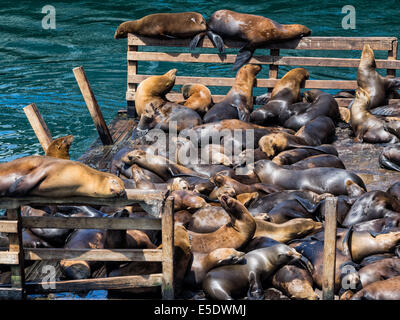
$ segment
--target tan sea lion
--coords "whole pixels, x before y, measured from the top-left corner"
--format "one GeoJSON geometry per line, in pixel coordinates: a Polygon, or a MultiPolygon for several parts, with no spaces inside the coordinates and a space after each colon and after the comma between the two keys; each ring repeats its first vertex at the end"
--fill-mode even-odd
{"type": "Polygon", "coordinates": [[[400,300],[400,276],[380,281],[374,282],[370,284],[361,290],[354,294],[351,298],[351,300],[400,300]]]}
{"type": "Polygon", "coordinates": [[[358,271],[362,285],[364,288],[370,284],[379,281],[384,280],[398,276],[400,276],[400,259],[396,258],[386,258],[388,259],[383,259],[372,263],[362,268],[358,271]]]}
{"type": "Polygon", "coordinates": [[[205,207],[207,203],[202,197],[192,191],[186,190],[177,190],[172,192],[171,191],[171,196],[175,197],[174,198],[174,210],[178,211],[180,210],[193,209],[197,209],[205,207]]]}
{"type": "Polygon", "coordinates": [[[201,115],[204,115],[208,111],[210,107],[213,103],[212,96],[210,90],[205,86],[201,84],[188,84],[181,87],[181,92],[185,100],[183,105],[195,111],[201,115]]]}
{"type": "Polygon", "coordinates": [[[188,230],[199,233],[208,233],[213,232],[217,230],[221,227],[231,222],[231,218],[229,214],[225,210],[224,208],[216,206],[207,206],[198,210],[192,215],[187,228],[188,230]]]}
{"type": "Polygon", "coordinates": [[[69,160],[70,159],[69,152],[70,147],[74,139],[74,135],[69,135],[67,136],[58,138],[52,141],[46,151],[46,156],[56,157],[57,158],[69,160]]]}

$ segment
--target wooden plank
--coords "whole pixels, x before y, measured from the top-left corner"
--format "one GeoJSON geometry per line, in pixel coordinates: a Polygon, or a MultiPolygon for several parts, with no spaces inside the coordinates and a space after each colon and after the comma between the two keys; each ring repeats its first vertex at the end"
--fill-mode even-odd
{"type": "Polygon", "coordinates": [[[124,262],[137,261],[160,262],[162,261],[162,251],[158,249],[114,249],[110,250],[106,249],[82,249],[46,248],[25,248],[24,255],[26,260],[72,260],[95,261],[119,261],[124,262]]]}
{"type": "Polygon", "coordinates": [[[33,103],[23,108],[23,109],[30,124],[42,147],[45,153],[52,141],[52,137],[50,132],[37,107],[35,103],[33,103]]]}
{"type": "MultiPolygon", "coordinates": [[[[234,84],[235,78],[213,77],[203,77],[181,76],[177,76],[175,84],[178,85],[182,85],[190,83],[198,83],[203,84],[207,86],[223,86],[230,87],[234,84]]],[[[357,81],[347,80],[307,80],[305,83],[305,88],[332,89],[357,89],[357,81]]],[[[280,79],[257,79],[256,82],[255,87],[266,87],[264,88],[274,87],[279,80],[280,79]]],[[[139,83],[151,76],[152,75],[128,75],[128,81],[134,83],[139,83]]]]}
{"type": "Polygon", "coordinates": [[[31,217],[22,217],[22,226],[26,228],[44,228],[83,229],[98,229],[121,230],[137,229],[142,230],[161,230],[161,223],[160,219],[138,218],[102,218],[80,217],[37,217],[31,216],[31,217]]]}
{"type": "Polygon", "coordinates": [[[162,281],[162,274],[153,274],[149,275],[130,276],[88,279],[63,281],[39,283],[27,283],[26,286],[28,293],[55,292],[62,292],[71,291],[76,292],[81,291],[96,290],[129,289],[135,287],[147,287],[160,286],[162,281]]]}
{"type": "MultiPolygon", "coordinates": [[[[314,50],[362,50],[364,45],[365,44],[369,44],[373,50],[382,50],[387,51],[392,49],[392,42],[398,38],[392,37],[303,37],[302,39],[298,39],[281,43],[277,43],[265,45],[263,48],[268,49],[291,49],[314,50]]],[[[189,47],[190,39],[159,39],[144,37],[139,37],[132,34],[128,34],[128,45],[143,46],[154,46],[177,47],[189,47]]],[[[238,41],[224,40],[225,46],[227,48],[240,48],[246,43],[238,41]]],[[[198,47],[209,48],[214,48],[214,46],[210,40],[206,37],[201,41],[199,43],[198,47]]]]}
{"type": "Polygon", "coordinates": [[[324,248],[323,265],[323,279],[322,283],[323,297],[324,300],[334,300],[335,269],[336,259],[336,240],[337,218],[337,198],[331,197],[326,199],[325,214],[324,248]]]}
{"type": "Polygon", "coordinates": [[[83,67],[78,67],[73,69],[75,77],[85,101],[87,107],[93,120],[101,140],[104,145],[112,145],[113,141],[110,133],[104,119],[99,106],[90,85],[85,73],[83,67]]]}
{"type": "MultiPolygon", "coordinates": [[[[138,61],[135,59],[131,59],[127,58],[128,67],[127,65],[128,70],[128,74],[137,74],[138,70],[138,61]]],[[[129,118],[135,118],[137,115],[136,109],[134,104],[128,103],[127,107],[128,115],[129,118]]],[[[133,54],[138,51],[138,46],[133,45],[129,45],[128,48],[128,57],[131,52],[133,54]]],[[[134,84],[127,82],[127,89],[129,90],[136,91],[137,87],[137,84],[134,84]]]]}
{"type": "MultiPolygon", "coordinates": [[[[397,61],[397,57],[398,43],[397,39],[392,42],[392,49],[388,51],[388,60],[397,61]]],[[[393,70],[397,68],[392,68],[388,67],[387,70],[387,75],[390,76],[396,77],[396,70],[393,70]]]]}
{"type": "MultiPolygon", "coordinates": [[[[335,67],[341,67],[358,68],[361,59],[345,58],[311,57],[305,57],[279,56],[279,49],[271,49],[271,51],[276,53],[269,55],[255,55],[250,59],[249,63],[268,65],[302,66],[335,67]]],[[[231,54],[226,55],[203,53],[199,54],[185,53],[141,52],[128,52],[127,57],[129,61],[133,60],[138,61],[158,61],[179,62],[208,63],[234,63],[237,55],[231,54]]],[[[377,69],[400,69],[400,61],[395,59],[388,59],[387,60],[383,59],[376,59],[377,69]]],[[[128,74],[138,74],[133,72],[128,68],[128,74]]],[[[274,74],[270,74],[270,78],[276,78],[274,74]]],[[[129,90],[133,83],[127,86],[129,90]]]]}
{"type": "Polygon", "coordinates": [[[18,222],[16,221],[0,221],[0,232],[9,233],[17,233],[18,231],[18,222]]]}
{"type": "Polygon", "coordinates": [[[0,290],[0,300],[21,300],[23,297],[23,290],[19,288],[9,288],[1,287],[0,290]]]}
{"type": "Polygon", "coordinates": [[[163,280],[161,289],[162,293],[162,297],[167,300],[174,299],[174,213],[173,209],[174,205],[174,199],[171,195],[165,201],[163,210],[162,215],[162,260],[163,280]]]}
{"type": "Polygon", "coordinates": [[[0,254],[0,264],[17,265],[19,264],[19,254],[16,252],[1,251],[0,254]]]}

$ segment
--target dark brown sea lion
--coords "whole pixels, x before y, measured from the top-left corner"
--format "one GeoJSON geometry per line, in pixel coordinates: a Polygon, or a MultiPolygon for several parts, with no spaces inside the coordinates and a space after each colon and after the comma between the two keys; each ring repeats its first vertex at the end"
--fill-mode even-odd
{"type": "Polygon", "coordinates": [[[264,295],[262,288],[262,282],[271,276],[278,269],[289,262],[301,259],[303,257],[297,251],[284,244],[278,244],[267,248],[263,248],[251,251],[244,255],[243,259],[244,263],[240,264],[230,265],[218,267],[209,271],[203,281],[203,289],[207,295],[213,299],[220,300],[231,300],[237,297],[243,297],[246,293],[250,299],[262,299],[264,295]]]}
{"type": "Polygon", "coordinates": [[[316,155],[325,154],[329,154],[333,155],[338,156],[338,152],[334,146],[328,144],[326,145],[321,145],[317,147],[319,148],[299,147],[294,149],[283,151],[281,152],[272,159],[273,162],[280,166],[285,165],[290,165],[297,162],[312,156],[316,155]]]}
{"type": "Polygon", "coordinates": [[[234,69],[237,69],[250,60],[256,48],[258,48],[269,43],[280,42],[288,40],[300,38],[311,34],[311,30],[304,26],[298,24],[286,25],[282,25],[270,19],[260,16],[241,13],[228,10],[218,10],[212,14],[208,22],[209,29],[223,38],[227,38],[237,40],[241,40],[246,42],[245,46],[241,48],[234,64],[234,69]]]}
{"type": "Polygon", "coordinates": [[[256,76],[261,69],[261,65],[247,64],[240,68],[240,69],[237,73],[234,84],[223,100],[212,107],[205,115],[203,119],[205,123],[217,122],[226,119],[238,119],[244,121],[248,121],[253,107],[253,96],[252,94],[254,85],[256,80],[256,76]]]}
{"type": "Polygon", "coordinates": [[[379,156],[379,163],[381,167],[391,170],[399,171],[400,173],[400,147],[399,143],[394,145],[386,146],[382,151],[379,156]]]}
{"type": "Polygon", "coordinates": [[[356,137],[354,141],[360,142],[364,141],[370,143],[394,143],[398,142],[398,138],[386,130],[386,125],[384,120],[379,119],[371,114],[368,110],[370,107],[370,98],[368,92],[361,88],[358,88],[356,92],[356,97],[351,108],[351,116],[350,123],[354,133],[356,137]]]}
{"type": "Polygon", "coordinates": [[[273,286],[280,290],[291,299],[302,300],[319,300],[318,295],[314,292],[313,287],[313,280],[308,271],[292,265],[286,265],[279,269],[272,278],[272,282],[273,286]]]}
{"type": "Polygon", "coordinates": [[[67,136],[58,138],[52,141],[46,151],[46,156],[57,157],[55,158],[66,159],[70,159],[69,154],[69,150],[72,143],[74,139],[74,135],[69,135],[67,136]]]}
{"type": "Polygon", "coordinates": [[[345,166],[338,156],[327,154],[318,154],[320,155],[315,155],[304,159],[297,162],[291,165],[285,166],[284,167],[288,169],[296,170],[300,170],[312,168],[325,167],[338,168],[345,169],[345,166]]]}
{"type": "Polygon", "coordinates": [[[285,200],[274,206],[273,209],[268,212],[269,222],[280,224],[295,218],[308,218],[312,219],[314,217],[313,214],[316,208],[316,206],[311,210],[306,206],[303,205],[304,201],[308,200],[301,201],[297,200],[300,198],[295,198],[297,199],[285,200]]]}
{"type": "Polygon", "coordinates": [[[262,107],[252,112],[250,116],[250,121],[260,125],[265,125],[274,123],[283,124],[293,113],[293,109],[297,109],[294,107],[290,107],[296,102],[300,101],[300,89],[304,84],[305,80],[309,79],[309,74],[307,70],[303,68],[297,68],[291,70],[285,74],[285,76],[277,82],[272,92],[270,100],[262,107]]]}
{"type": "Polygon", "coordinates": [[[290,170],[282,168],[269,160],[260,160],[255,165],[255,172],[262,182],[279,186],[287,190],[305,190],[312,191],[319,194],[330,193],[334,195],[344,195],[349,194],[349,185],[354,183],[354,185],[359,187],[360,190],[366,191],[365,185],[362,179],[354,173],[342,169],[334,168],[313,168],[302,170],[290,170]]]}
{"type": "Polygon", "coordinates": [[[362,285],[364,288],[368,285],[374,282],[384,280],[395,277],[400,275],[400,259],[396,258],[387,258],[370,264],[362,268],[358,271],[362,285]]]}
{"type": "MultiPolygon", "coordinates": [[[[52,248],[53,246],[46,241],[42,239],[29,230],[28,229],[24,229],[22,233],[22,237],[23,243],[24,248],[52,248]]],[[[7,236],[6,238],[5,236],[3,244],[0,237],[0,247],[8,247],[9,245],[9,240],[7,236]]]]}
{"type": "Polygon", "coordinates": [[[333,96],[320,90],[316,89],[312,89],[304,93],[305,98],[311,103],[304,112],[292,116],[287,120],[285,121],[284,126],[294,130],[298,130],[310,121],[320,116],[326,116],[330,117],[334,121],[338,120],[340,116],[337,102],[336,101],[333,96]]]}
{"type": "Polygon", "coordinates": [[[42,156],[28,156],[5,163],[0,164],[0,196],[42,196],[59,198],[76,196],[97,197],[111,198],[125,196],[125,191],[123,181],[114,175],[95,170],[79,162],[42,156]]]}
{"type": "Polygon", "coordinates": [[[400,276],[380,281],[374,282],[370,284],[352,296],[350,300],[400,300],[400,276]]]}
{"type": "Polygon", "coordinates": [[[364,89],[370,98],[370,103],[369,105],[370,109],[384,105],[386,105],[389,93],[400,86],[400,82],[399,78],[395,78],[383,77],[376,71],[376,64],[373,51],[369,45],[365,43],[362,53],[360,63],[357,74],[357,81],[358,87],[364,89]]]}
{"type": "Polygon", "coordinates": [[[205,86],[201,84],[189,84],[182,86],[181,91],[183,96],[185,100],[183,105],[195,111],[201,115],[204,115],[208,111],[210,107],[213,103],[212,96],[210,90],[205,86]]]}
{"type": "Polygon", "coordinates": [[[208,271],[216,267],[227,265],[233,265],[242,262],[245,254],[232,248],[218,248],[207,254],[198,253],[194,253],[192,262],[185,277],[185,284],[193,287],[197,287],[201,286],[202,282],[208,271]]]}
{"type": "Polygon", "coordinates": [[[191,239],[192,251],[195,252],[208,253],[218,248],[224,248],[228,247],[238,249],[247,243],[253,236],[256,229],[256,223],[254,219],[243,205],[238,201],[223,194],[220,198],[221,205],[231,217],[231,222],[211,233],[206,233],[204,234],[188,231],[189,236],[191,239]]]}
{"type": "Polygon", "coordinates": [[[400,201],[400,181],[398,181],[391,185],[386,192],[388,193],[397,200],[400,201]]]}
{"type": "Polygon", "coordinates": [[[297,137],[301,137],[305,142],[306,145],[315,146],[320,145],[324,143],[330,143],[335,135],[335,126],[331,118],[324,116],[319,116],[314,119],[308,122],[302,127],[298,131],[296,134],[297,137]]]}
{"type": "Polygon", "coordinates": [[[192,216],[188,224],[187,229],[194,232],[201,233],[208,233],[213,232],[217,230],[221,227],[227,224],[231,221],[230,215],[226,212],[224,208],[215,206],[206,206],[196,211],[192,216]]]}

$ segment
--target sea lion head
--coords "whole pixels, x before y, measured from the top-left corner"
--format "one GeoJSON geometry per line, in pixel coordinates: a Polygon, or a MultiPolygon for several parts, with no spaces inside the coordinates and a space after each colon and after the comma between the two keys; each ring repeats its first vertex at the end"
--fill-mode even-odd
{"type": "Polygon", "coordinates": [[[190,189],[190,185],[185,179],[178,177],[179,178],[174,178],[170,184],[168,185],[168,189],[172,192],[178,190],[188,190],[190,189]]]}
{"type": "Polygon", "coordinates": [[[317,89],[311,89],[305,92],[304,93],[304,97],[306,101],[311,103],[315,101],[318,97],[322,95],[327,94],[321,90],[317,89]]]}
{"type": "Polygon", "coordinates": [[[244,257],[245,253],[243,252],[238,251],[232,248],[218,248],[209,253],[208,258],[214,261],[216,261],[216,266],[227,265],[236,264],[241,262],[244,261],[244,257]]]}
{"type": "Polygon", "coordinates": [[[222,208],[224,208],[226,212],[233,215],[235,217],[242,217],[245,212],[248,212],[244,205],[242,204],[237,200],[225,194],[224,194],[219,197],[219,198],[222,208]]]}
{"type": "Polygon", "coordinates": [[[299,24],[294,24],[290,26],[292,27],[292,29],[296,31],[300,37],[310,36],[312,33],[312,31],[307,27],[303,25],[299,24]]]}
{"type": "Polygon", "coordinates": [[[190,28],[193,32],[203,32],[207,30],[207,23],[205,19],[200,13],[194,12],[187,12],[186,14],[189,22],[190,28]]]}
{"type": "Polygon", "coordinates": [[[133,151],[126,153],[121,159],[122,162],[128,165],[132,165],[132,164],[136,163],[136,161],[143,159],[147,156],[147,153],[145,151],[141,150],[133,150],[133,151]]]}
{"type": "Polygon", "coordinates": [[[302,259],[302,255],[293,248],[289,247],[288,245],[282,244],[277,244],[273,246],[272,247],[276,254],[276,259],[278,264],[285,263],[285,264],[291,261],[298,260],[302,259]]]}
{"type": "Polygon", "coordinates": [[[135,29],[134,26],[135,28],[136,21],[127,21],[120,24],[115,33],[114,36],[115,39],[127,38],[128,33],[133,33],[135,29]]]}
{"type": "Polygon", "coordinates": [[[103,182],[102,186],[104,187],[106,185],[108,186],[108,190],[105,190],[105,196],[109,195],[113,197],[121,197],[125,195],[126,195],[125,187],[124,186],[124,182],[118,177],[111,174],[108,174],[106,178],[106,183],[103,182]]]}
{"type": "Polygon", "coordinates": [[[218,172],[215,176],[210,179],[210,181],[216,185],[216,186],[221,187],[224,185],[227,179],[227,176],[219,174],[218,172]]]}
{"type": "Polygon", "coordinates": [[[69,150],[71,145],[74,140],[74,136],[73,135],[69,135],[67,136],[61,137],[54,140],[49,146],[46,151],[46,156],[50,156],[62,159],[69,159],[69,150]]]}
{"type": "Polygon", "coordinates": [[[282,151],[288,143],[284,133],[272,133],[262,137],[259,141],[259,146],[262,151],[270,158],[274,156],[276,152],[282,151]]]}
{"type": "Polygon", "coordinates": [[[259,72],[261,70],[261,66],[257,64],[247,64],[242,67],[241,67],[237,73],[236,78],[242,79],[245,81],[249,80],[250,79],[254,79],[255,82],[255,77],[259,72]]]}
{"type": "Polygon", "coordinates": [[[368,108],[370,103],[370,97],[367,91],[360,87],[358,87],[356,91],[356,97],[354,103],[354,105],[357,101],[357,104],[361,104],[368,108]]]}
{"type": "Polygon", "coordinates": [[[363,48],[362,54],[361,56],[360,67],[366,67],[375,69],[376,68],[376,64],[374,56],[374,52],[370,46],[369,44],[365,44],[363,48]]]}

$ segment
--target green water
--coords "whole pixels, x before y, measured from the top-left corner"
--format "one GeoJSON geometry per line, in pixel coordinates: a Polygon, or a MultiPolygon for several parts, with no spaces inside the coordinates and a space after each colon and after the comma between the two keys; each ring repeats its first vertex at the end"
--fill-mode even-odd
{"type": "MultiPolygon", "coordinates": [[[[76,159],[98,137],[72,72],[72,68],[83,65],[107,123],[112,120],[118,109],[125,107],[126,75],[126,40],[114,40],[113,35],[117,26],[124,21],[139,18],[147,14],[160,12],[198,11],[207,18],[217,9],[227,9],[266,16],[282,23],[300,23],[309,27],[315,36],[399,36],[400,22],[398,16],[400,1],[282,1],[278,0],[258,1],[116,1],[109,2],[76,1],[72,4],[59,1],[22,1],[12,2],[0,0],[0,161],[9,161],[16,158],[43,152],[21,108],[31,103],[36,103],[54,138],[72,133],[76,138],[71,149],[72,158],[76,159]],[[344,15],[340,12],[344,5],[353,5],[356,9],[356,30],[344,30],[340,24],[344,15]],[[42,29],[42,7],[47,4],[53,5],[56,10],[56,30],[42,29]]],[[[231,65],[205,64],[176,64],[149,62],[139,64],[139,73],[160,74],[173,67],[177,67],[179,75],[201,75],[234,77],[231,65]]],[[[309,69],[312,79],[356,79],[355,69],[341,68],[309,69]]],[[[360,51],[355,51],[342,56],[359,57],[360,51]]],[[[264,67],[258,77],[267,77],[268,68],[264,67]]],[[[214,93],[225,93],[228,88],[219,90],[211,88],[214,93]]],[[[338,56],[340,52],[328,52],[326,56],[338,56]]],[[[289,69],[280,67],[280,76],[289,69]]],[[[264,89],[257,89],[256,94],[263,93],[264,89]]],[[[378,59],[386,56],[377,53],[378,59]]]]}

